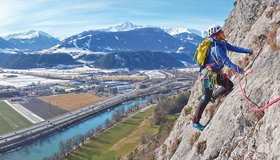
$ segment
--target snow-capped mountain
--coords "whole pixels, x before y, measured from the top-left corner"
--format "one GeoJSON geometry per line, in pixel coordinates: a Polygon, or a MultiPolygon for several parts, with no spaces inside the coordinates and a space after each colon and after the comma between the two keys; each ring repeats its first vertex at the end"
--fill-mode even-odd
{"type": "Polygon", "coordinates": [[[52,36],[44,32],[40,31],[31,30],[27,32],[19,33],[11,34],[5,37],[5,39],[7,39],[8,40],[13,38],[18,39],[29,39],[40,36],[45,36],[49,38],[52,38],[52,36]]]}
{"type": "Polygon", "coordinates": [[[199,30],[193,29],[188,29],[189,34],[190,33],[193,33],[203,38],[207,37],[208,35],[206,31],[199,30]]]}
{"type": "Polygon", "coordinates": [[[38,50],[47,49],[56,45],[60,42],[59,40],[48,34],[44,32],[32,30],[27,32],[21,33],[12,34],[5,37],[5,39],[6,39],[15,46],[20,49],[34,51],[38,50]]]}
{"type": "Polygon", "coordinates": [[[158,28],[163,30],[169,34],[172,35],[174,35],[186,32],[189,33],[193,33],[203,38],[207,36],[206,32],[194,29],[190,29],[181,27],[163,27],[153,26],[151,25],[145,26],[134,24],[130,22],[126,21],[118,25],[109,27],[105,29],[99,29],[99,31],[114,32],[126,31],[130,31],[135,29],[144,28],[158,28]]]}
{"type": "Polygon", "coordinates": [[[190,32],[191,31],[198,33],[198,30],[175,27],[173,28],[168,28],[149,26],[151,27],[146,26],[136,25],[130,22],[125,22],[119,25],[110,27],[106,29],[98,30],[85,31],[79,34],[69,37],[65,39],[58,45],[52,48],[53,49],[58,51],[68,49],[81,50],[93,52],[104,52],[127,51],[137,51],[144,50],[153,51],[185,53],[189,53],[194,51],[196,47],[202,40],[202,38],[194,33],[190,32]]]}
{"type": "Polygon", "coordinates": [[[128,31],[140,28],[143,28],[143,26],[134,24],[130,22],[126,21],[118,25],[109,27],[105,29],[100,29],[100,31],[113,32],[128,31]]]}
{"type": "Polygon", "coordinates": [[[190,33],[189,32],[187,28],[177,27],[158,27],[160,28],[171,35],[174,35],[186,32],[190,33]]]}
{"type": "Polygon", "coordinates": [[[62,41],[56,48],[77,48],[90,51],[97,52],[102,52],[125,51],[138,51],[142,50],[172,52],[177,51],[178,47],[182,45],[182,41],[170,35],[162,30],[158,28],[139,28],[141,29],[136,29],[124,32],[125,31],[114,32],[92,31],[87,31],[70,37],[62,41]]]}
{"type": "Polygon", "coordinates": [[[205,38],[207,35],[208,34],[204,31],[197,30],[195,29],[191,29],[179,27],[159,27],[163,30],[171,35],[176,35],[182,33],[196,34],[197,35],[203,38],[205,38]]]}
{"type": "Polygon", "coordinates": [[[185,43],[189,43],[193,44],[197,46],[203,41],[203,38],[202,37],[197,35],[197,34],[186,32],[182,32],[184,33],[180,33],[173,36],[177,38],[180,40],[185,43]]]}
{"type": "Polygon", "coordinates": [[[0,37],[0,49],[14,49],[15,47],[13,44],[0,37]]]}

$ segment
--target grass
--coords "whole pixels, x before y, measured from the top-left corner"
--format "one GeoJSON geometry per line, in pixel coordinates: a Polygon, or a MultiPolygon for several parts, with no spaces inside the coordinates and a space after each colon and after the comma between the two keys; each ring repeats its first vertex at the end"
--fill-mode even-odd
{"type": "Polygon", "coordinates": [[[30,122],[18,113],[16,111],[3,101],[0,101],[0,135],[21,129],[32,125],[32,123],[30,122]]]}
{"type": "Polygon", "coordinates": [[[99,102],[103,100],[104,99],[100,97],[90,93],[80,94],[76,94],[70,93],[72,94],[64,94],[52,96],[48,96],[40,97],[40,99],[48,103],[50,103],[53,105],[69,111],[73,111],[82,108],[91,104],[99,102]]]}
{"type": "Polygon", "coordinates": [[[85,159],[100,160],[112,160],[118,157],[120,157],[128,154],[135,150],[135,149],[141,145],[141,137],[144,133],[148,133],[152,135],[156,134],[159,130],[159,126],[151,126],[152,114],[155,108],[156,107],[151,107],[143,112],[139,112],[130,118],[118,124],[114,127],[108,130],[91,141],[83,146],[80,150],[75,151],[68,159],[71,160],[81,160],[85,159]]]}
{"type": "Polygon", "coordinates": [[[153,118],[152,116],[148,116],[148,117],[144,119],[134,132],[128,136],[124,138],[115,144],[111,149],[120,155],[127,155],[133,151],[132,149],[138,148],[141,144],[141,137],[145,135],[151,136],[156,134],[158,131],[158,127],[151,127],[152,118],[153,118]]]}
{"type": "Polygon", "coordinates": [[[169,120],[170,120],[174,121],[178,119],[179,115],[169,114],[167,116],[168,121],[169,120]]]}

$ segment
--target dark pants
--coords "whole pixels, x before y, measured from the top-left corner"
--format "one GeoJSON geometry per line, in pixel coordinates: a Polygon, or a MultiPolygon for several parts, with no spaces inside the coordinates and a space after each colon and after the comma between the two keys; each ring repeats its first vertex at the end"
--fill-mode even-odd
{"type": "MultiPolygon", "coordinates": [[[[195,115],[193,122],[195,123],[199,123],[202,114],[208,103],[210,102],[211,98],[211,97],[216,98],[221,95],[222,95],[226,94],[227,90],[227,84],[228,86],[228,92],[230,92],[233,88],[233,84],[231,80],[220,74],[218,74],[217,79],[217,84],[223,87],[221,87],[214,92],[208,88],[204,88],[204,92],[205,98],[202,98],[199,103],[196,110],[195,115]],[[212,96],[212,92],[213,94],[212,96]]],[[[204,84],[203,87],[205,87],[204,84]]]]}

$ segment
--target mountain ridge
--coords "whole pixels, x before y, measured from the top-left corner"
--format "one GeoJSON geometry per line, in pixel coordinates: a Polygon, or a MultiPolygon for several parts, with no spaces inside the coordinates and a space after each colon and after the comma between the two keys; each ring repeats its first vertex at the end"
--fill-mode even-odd
{"type": "Polygon", "coordinates": [[[11,43],[19,49],[31,51],[36,51],[46,49],[48,49],[58,44],[60,41],[52,36],[45,32],[41,31],[29,30],[31,31],[20,33],[11,34],[6,36],[5,39],[7,39],[7,41],[11,43]]]}
{"type": "Polygon", "coordinates": [[[64,40],[61,44],[56,47],[59,48],[79,48],[83,49],[97,52],[101,51],[101,52],[124,51],[138,51],[142,50],[159,51],[175,51],[179,48],[182,43],[181,41],[160,29],[156,28],[142,28],[129,31],[113,32],[91,31],[86,31],[76,35],[70,37],[64,40]]]}
{"type": "Polygon", "coordinates": [[[101,29],[97,29],[97,31],[115,32],[124,31],[128,31],[136,29],[145,28],[158,28],[163,30],[169,34],[173,36],[174,35],[186,32],[188,33],[192,33],[204,38],[204,37],[208,36],[207,35],[205,31],[201,31],[196,29],[189,28],[177,27],[164,27],[149,25],[146,26],[140,25],[135,24],[128,21],[123,22],[123,23],[108,27],[109,28],[101,29]]]}

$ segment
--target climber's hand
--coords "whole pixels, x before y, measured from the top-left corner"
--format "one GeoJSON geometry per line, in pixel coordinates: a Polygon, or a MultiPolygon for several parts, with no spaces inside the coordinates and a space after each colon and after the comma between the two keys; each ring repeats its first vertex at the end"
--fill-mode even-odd
{"type": "Polygon", "coordinates": [[[253,57],[257,57],[260,51],[260,50],[257,51],[252,53],[251,56],[253,57]]]}
{"type": "Polygon", "coordinates": [[[254,71],[253,70],[252,68],[247,69],[249,70],[244,71],[243,75],[246,76],[254,71]]]}
{"type": "Polygon", "coordinates": [[[259,52],[254,52],[250,55],[253,57],[257,57],[258,53],[259,52]]]}

